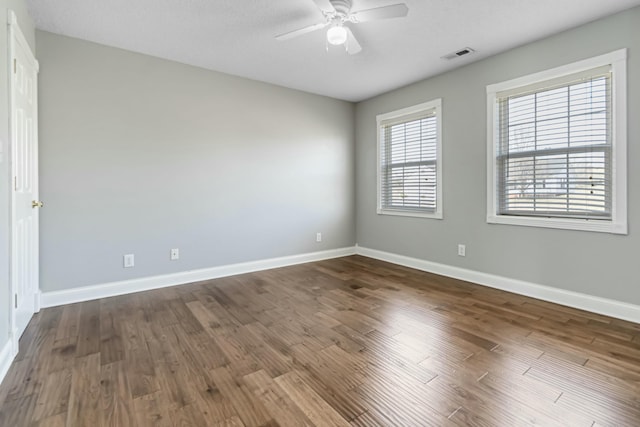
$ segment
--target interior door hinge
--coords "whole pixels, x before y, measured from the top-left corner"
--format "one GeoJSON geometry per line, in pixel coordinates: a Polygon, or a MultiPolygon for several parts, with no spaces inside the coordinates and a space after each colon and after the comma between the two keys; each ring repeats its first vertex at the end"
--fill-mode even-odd
{"type": "Polygon", "coordinates": [[[14,294],[14,308],[18,309],[18,295],[16,294],[14,294]]]}
{"type": "Polygon", "coordinates": [[[18,177],[14,176],[14,191],[17,191],[17,178],[18,177]]]}
{"type": "Polygon", "coordinates": [[[13,66],[14,70],[14,75],[17,71],[17,60],[18,59],[14,58],[13,62],[14,68],[13,66]]]}

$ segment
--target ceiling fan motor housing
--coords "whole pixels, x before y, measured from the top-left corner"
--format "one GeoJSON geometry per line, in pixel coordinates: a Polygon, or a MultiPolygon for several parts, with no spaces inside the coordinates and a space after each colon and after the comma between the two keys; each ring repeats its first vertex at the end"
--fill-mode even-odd
{"type": "Polygon", "coordinates": [[[332,4],[338,15],[343,16],[343,17],[349,14],[350,9],[351,11],[352,4],[351,0],[330,0],[331,5],[332,4]]]}

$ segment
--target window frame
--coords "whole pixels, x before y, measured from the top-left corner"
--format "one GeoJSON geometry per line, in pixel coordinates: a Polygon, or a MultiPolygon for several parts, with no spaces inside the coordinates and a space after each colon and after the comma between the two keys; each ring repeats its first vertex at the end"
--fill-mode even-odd
{"type": "Polygon", "coordinates": [[[442,162],[442,99],[438,98],[430,101],[376,116],[377,136],[377,214],[384,215],[415,217],[437,219],[443,219],[442,162]],[[422,113],[425,113],[433,111],[436,118],[436,196],[435,211],[431,212],[414,209],[393,208],[385,207],[384,205],[382,188],[384,175],[382,161],[382,150],[384,149],[382,128],[383,122],[393,120],[401,120],[405,117],[409,120],[412,116],[416,116],[422,113]]]}
{"type": "Polygon", "coordinates": [[[627,72],[626,68],[627,49],[625,48],[602,55],[499,83],[487,85],[487,223],[599,232],[618,234],[627,234],[627,72]],[[611,66],[611,151],[612,198],[611,211],[611,219],[554,217],[548,216],[504,215],[499,213],[498,203],[499,199],[498,168],[497,161],[500,130],[498,121],[499,107],[497,93],[540,84],[570,75],[598,68],[605,66],[611,66]]]}

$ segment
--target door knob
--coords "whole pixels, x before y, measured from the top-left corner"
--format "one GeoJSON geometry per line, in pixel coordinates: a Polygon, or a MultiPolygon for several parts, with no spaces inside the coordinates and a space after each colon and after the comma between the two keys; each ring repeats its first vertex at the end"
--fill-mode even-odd
{"type": "Polygon", "coordinates": [[[32,208],[36,208],[36,207],[40,208],[44,206],[44,204],[43,202],[34,200],[33,202],[32,200],[32,208]]]}

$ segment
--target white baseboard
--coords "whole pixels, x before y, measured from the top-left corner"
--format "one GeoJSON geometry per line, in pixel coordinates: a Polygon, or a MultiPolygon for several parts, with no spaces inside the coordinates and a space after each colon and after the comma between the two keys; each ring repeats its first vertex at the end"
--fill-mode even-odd
{"type": "Polygon", "coordinates": [[[618,301],[565,290],[528,282],[437,263],[367,248],[356,246],[356,254],[437,274],[462,280],[542,300],[576,308],[637,323],[640,323],[640,306],[618,301]]]}
{"type": "Polygon", "coordinates": [[[235,264],[162,275],[101,284],[58,291],[42,292],[40,299],[40,305],[44,308],[114,296],[149,290],[235,275],[317,261],[346,256],[355,255],[355,247],[336,249],[296,255],[235,264]]]}
{"type": "MultiPolygon", "coordinates": [[[[618,301],[500,276],[423,260],[368,248],[357,246],[338,249],[242,263],[157,276],[121,281],[51,292],[41,292],[40,301],[43,308],[91,300],[207,280],[258,271],[356,254],[397,264],[502,290],[633,322],[640,323],[640,306],[618,301]]],[[[9,353],[13,352],[9,344],[9,353]]]]}
{"type": "Polygon", "coordinates": [[[13,349],[13,343],[11,339],[8,339],[4,346],[0,350],[0,384],[2,381],[8,372],[8,371],[15,356],[13,349]]]}
{"type": "Polygon", "coordinates": [[[41,307],[41,298],[42,294],[40,290],[38,289],[34,295],[34,312],[37,313],[40,311],[41,307]]]}

